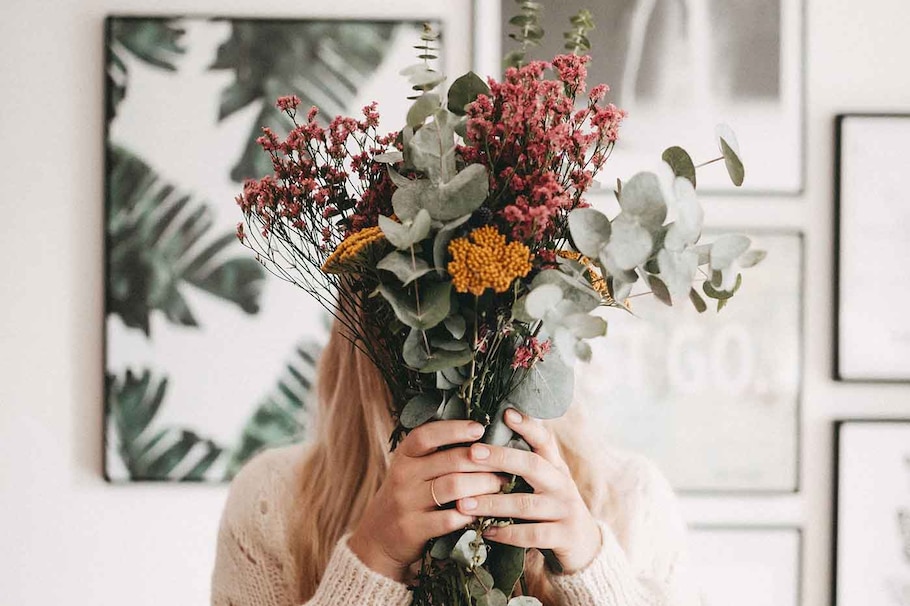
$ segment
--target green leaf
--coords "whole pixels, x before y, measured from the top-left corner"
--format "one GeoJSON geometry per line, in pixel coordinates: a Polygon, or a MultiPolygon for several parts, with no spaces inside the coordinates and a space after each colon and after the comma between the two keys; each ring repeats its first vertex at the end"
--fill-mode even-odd
{"type": "Polygon", "coordinates": [[[415,396],[409,400],[401,412],[399,420],[402,426],[409,429],[413,429],[427,422],[433,418],[440,406],[440,401],[438,395],[434,395],[423,393],[415,396]]]}
{"type": "MultiPolygon", "coordinates": [[[[619,201],[622,209],[622,213],[634,217],[638,223],[652,230],[661,226],[667,217],[667,208],[657,175],[649,172],[642,172],[635,175],[623,185],[619,201]]],[[[616,226],[614,221],[614,230],[616,226]]]]}
{"type": "Polygon", "coordinates": [[[428,236],[431,225],[431,219],[429,213],[425,210],[421,209],[416,214],[413,220],[408,224],[399,223],[388,217],[380,215],[378,219],[378,224],[382,232],[391,244],[400,250],[406,250],[408,249],[428,236]]]}
{"type": "Polygon", "coordinates": [[[494,579],[494,586],[510,596],[516,584],[524,571],[526,549],[505,544],[493,543],[486,564],[494,579]]]}
{"type": "Polygon", "coordinates": [[[409,327],[423,330],[427,330],[442,322],[449,313],[451,306],[451,282],[424,284],[420,289],[420,312],[418,313],[415,299],[408,295],[406,291],[391,288],[387,285],[380,285],[377,289],[389,303],[399,320],[409,327]]]}
{"type": "Polygon", "coordinates": [[[464,317],[460,315],[449,315],[444,321],[445,327],[455,339],[461,339],[464,335],[466,331],[466,323],[464,317]]]}
{"type": "Polygon", "coordinates": [[[557,285],[562,291],[564,303],[568,302],[574,311],[586,313],[591,311],[601,304],[601,295],[593,290],[587,282],[566,274],[558,270],[542,270],[533,280],[531,284],[532,290],[546,284],[557,285]]]}
{"type": "Polygon", "coordinates": [[[749,250],[738,259],[741,268],[750,268],[755,266],[765,259],[767,256],[767,252],[763,250],[749,250]]]}
{"type": "Polygon", "coordinates": [[[567,329],[578,339],[588,339],[605,336],[607,331],[607,322],[602,318],[588,314],[580,313],[571,314],[561,319],[560,325],[567,329]]]}
{"type": "Polygon", "coordinates": [[[650,275],[647,278],[648,283],[653,295],[661,302],[668,306],[672,306],[672,302],[670,292],[665,283],[656,276],[650,275]]]}
{"type": "Polygon", "coordinates": [[[686,179],[696,188],[696,170],[693,162],[689,154],[682,148],[678,146],[674,146],[665,150],[662,155],[662,160],[668,164],[675,175],[686,179]]]}
{"type": "Polygon", "coordinates": [[[419,258],[413,257],[409,254],[395,251],[393,251],[377,263],[376,267],[381,270],[392,272],[405,286],[422,276],[434,270],[426,262],[419,258]]]}
{"type": "Polygon", "coordinates": [[[412,327],[404,342],[402,356],[406,364],[412,368],[417,369],[421,369],[427,364],[428,356],[424,339],[423,331],[412,327]]]}
{"type": "MultiPolygon", "coordinates": [[[[436,415],[442,420],[463,420],[467,419],[467,409],[466,402],[456,394],[448,399],[441,407],[436,415]]],[[[456,385],[458,388],[460,385],[456,385]]]]}
{"type": "Polygon", "coordinates": [[[421,373],[429,373],[438,371],[447,368],[458,367],[468,363],[472,360],[473,356],[472,350],[466,349],[459,351],[450,351],[442,349],[435,350],[427,357],[427,362],[420,370],[421,373]]]}
{"type": "Polygon", "coordinates": [[[442,221],[451,221],[471,213],[480,207],[486,199],[489,193],[489,177],[487,168],[482,164],[472,164],[467,166],[447,182],[439,187],[439,200],[428,199],[423,205],[435,220],[442,221]]]}
{"type": "MultiPolygon", "coordinates": [[[[442,108],[433,114],[434,120],[417,130],[409,145],[411,154],[410,158],[415,168],[425,173],[432,183],[437,186],[446,183],[456,175],[455,148],[455,135],[452,126],[449,122],[450,113],[442,108]]],[[[460,215],[465,213],[456,213],[450,219],[460,215]]]]}
{"type": "Polygon", "coordinates": [[[624,270],[631,270],[645,263],[651,254],[653,246],[652,236],[649,231],[633,218],[622,214],[612,222],[612,235],[610,241],[601,253],[600,258],[604,265],[611,274],[617,274],[624,270]]]}
{"type": "Polygon", "coordinates": [[[524,373],[517,384],[505,398],[508,403],[529,416],[540,419],[551,419],[561,417],[568,409],[571,402],[574,385],[574,373],[565,363],[554,345],[547,357],[533,366],[524,373]]]}
{"type": "Polygon", "coordinates": [[[707,304],[694,288],[690,290],[689,295],[690,300],[698,313],[704,313],[707,309],[707,304]]]}
{"type": "Polygon", "coordinates": [[[404,156],[402,152],[396,150],[387,152],[373,156],[372,159],[374,162],[388,164],[396,164],[404,161],[404,156]]]}
{"type": "Polygon", "coordinates": [[[597,258],[601,250],[609,241],[611,234],[611,225],[609,219],[602,213],[592,208],[579,208],[570,212],[568,216],[568,223],[573,243],[578,251],[589,258],[597,258]]]}
{"type": "Polygon", "coordinates": [[[407,114],[406,121],[408,126],[415,129],[423,125],[427,118],[435,113],[441,105],[441,101],[439,95],[432,93],[424,93],[413,103],[407,114]]]}
{"type": "Polygon", "coordinates": [[[433,248],[433,253],[434,263],[440,276],[445,275],[447,251],[448,245],[453,237],[456,230],[470,219],[472,214],[468,213],[442,226],[435,236],[433,248]]]}
{"type": "Polygon", "coordinates": [[[541,284],[531,290],[524,300],[524,307],[527,313],[532,317],[536,319],[541,319],[545,317],[547,313],[563,300],[563,289],[559,286],[555,284],[541,284]]]}
{"type": "Polygon", "coordinates": [[[733,184],[738,187],[743,184],[745,175],[744,166],[738,156],[728,144],[725,140],[721,139],[721,146],[726,168],[733,184]]]}
{"type": "Polygon", "coordinates": [[[507,606],[507,597],[503,592],[498,589],[494,589],[482,597],[477,598],[477,606],[507,606]]]}
{"type": "Polygon", "coordinates": [[[458,78],[454,81],[449,89],[447,107],[449,111],[456,115],[465,115],[466,111],[466,106],[476,100],[479,95],[490,95],[490,90],[487,84],[475,73],[471,71],[458,78]]]}
{"type": "MultiPolygon", "coordinates": [[[[671,301],[679,302],[689,295],[697,269],[698,256],[695,252],[688,250],[681,252],[674,252],[664,249],[658,253],[658,265],[663,283],[667,289],[667,295],[671,301]]],[[[654,286],[652,283],[652,291],[654,286]]]]}
{"type": "Polygon", "coordinates": [[[669,226],[664,239],[663,246],[674,251],[681,251],[687,247],[696,243],[700,237],[704,218],[704,211],[698,200],[694,187],[686,179],[678,178],[674,182],[674,188],[677,216],[675,221],[669,226]]]}
{"type": "Polygon", "coordinates": [[[742,275],[738,273],[735,284],[730,290],[721,290],[714,287],[708,280],[703,283],[703,290],[708,297],[718,300],[724,300],[732,298],[737,290],[739,289],[742,283],[742,275]]]}
{"type": "Polygon", "coordinates": [[[747,236],[732,234],[727,234],[718,238],[713,244],[710,253],[710,264],[712,271],[716,271],[723,270],[729,267],[742,255],[748,250],[751,244],[751,240],[747,236]]]}
{"type": "Polygon", "coordinates": [[[438,560],[444,560],[449,559],[458,538],[458,536],[454,534],[449,534],[435,539],[430,552],[431,557],[438,560]]]}
{"type": "Polygon", "coordinates": [[[507,606],[543,606],[541,602],[536,598],[532,596],[518,596],[511,598],[507,604],[507,606]]]}
{"type": "Polygon", "coordinates": [[[472,568],[483,564],[487,556],[487,550],[482,538],[478,536],[476,531],[468,529],[464,532],[458,540],[452,552],[450,558],[468,568],[472,568]]]}

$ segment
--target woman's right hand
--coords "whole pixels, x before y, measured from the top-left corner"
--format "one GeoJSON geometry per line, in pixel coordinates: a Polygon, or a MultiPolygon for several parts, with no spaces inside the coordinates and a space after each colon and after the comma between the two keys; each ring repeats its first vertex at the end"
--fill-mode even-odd
{"type": "Polygon", "coordinates": [[[347,544],[361,561],[374,571],[401,582],[407,580],[410,565],[419,560],[427,541],[462,528],[476,519],[463,514],[454,509],[440,509],[434,499],[443,504],[469,497],[498,493],[502,485],[501,478],[470,458],[468,447],[457,447],[439,451],[441,447],[473,442],[483,435],[484,427],[477,422],[449,420],[427,423],[411,431],[391,456],[390,465],[385,480],[366,508],[362,517],[347,544]]]}

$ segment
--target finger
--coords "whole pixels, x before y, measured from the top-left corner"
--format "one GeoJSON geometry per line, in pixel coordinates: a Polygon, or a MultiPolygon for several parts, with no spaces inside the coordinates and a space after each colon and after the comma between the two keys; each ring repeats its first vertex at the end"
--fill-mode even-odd
{"type": "Polygon", "coordinates": [[[496,542],[519,547],[545,549],[557,549],[561,547],[565,530],[560,523],[553,522],[545,522],[541,523],[515,524],[499,527],[490,527],[483,536],[496,542]]]}
{"type": "Polygon", "coordinates": [[[505,518],[516,518],[525,520],[546,521],[556,521],[564,519],[568,514],[568,509],[563,502],[548,495],[528,493],[515,493],[511,494],[498,494],[473,496],[460,499],[457,504],[458,510],[466,515],[505,518]]]}
{"type": "Polygon", "coordinates": [[[559,451],[558,444],[553,433],[541,420],[525,415],[514,409],[508,409],[504,415],[507,426],[520,435],[532,449],[556,467],[561,468],[566,466],[559,451]]]}
{"type": "MultiPolygon", "coordinates": [[[[440,505],[454,501],[485,495],[496,494],[500,492],[504,479],[494,473],[454,473],[432,479],[428,491],[429,497],[426,509],[437,509],[437,504],[433,499],[433,493],[440,505]]],[[[467,513],[465,515],[477,515],[467,513]]]]}
{"type": "Polygon", "coordinates": [[[559,492],[564,486],[566,477],[551,463],[538,454],[513,448],[495,446],[476,443],[469,448],[471,458],[475,463],[485,464],[494,470],[521,476],[533,487],[538,491],[559,492]]]}
{"type": "Polygon", "coordinates": [[[463,528],[475,521],[475,517],[465,515],[459,512],[455,509],[448,509],[446,510],[437,510],[420,514],[414,517],[413,523],[415,532],[424,540],[428,540],[432,538],[442,536],[449,533],[463,528]]]}
{"type": "Polygon", "coordinates": [[[412,461],[417,467],[417,480],[427,481],[453,473],[490,472],[495,471],[491,465],[473,460],[467,447],[457,447],[436,452],[412,461]]]}
{"type": "Polygon", "coordinates": [[[443,420],[424,424],[411,431],[398,447],[398,451],[408,457],[422,457],[434,452],[441,447],[449,445],[475,441],[483,435],[484,429],[482,425],[474,421],[454,420],[443,420]]]}

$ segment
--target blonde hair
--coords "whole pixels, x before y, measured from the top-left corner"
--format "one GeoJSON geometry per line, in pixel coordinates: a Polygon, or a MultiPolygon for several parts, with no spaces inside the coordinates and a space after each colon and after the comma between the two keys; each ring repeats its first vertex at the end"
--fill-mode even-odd
{"type": "MultiPolygon", "coordinates": [[[[388,439],[392,429],[389,392],[379,372],[366,355],[356,348],[346,337],[340,323],[336,321],[319,364],[317,382],[319,404],[315,434],[304,461],[299,489],[297,527],[291,529],[300,578],[298,602],[305,602],[314,595],[338,538],[356,525],[370,499],[379,488],[385,476],[389,459],[388,439]]],[[[580,422],[554,424],[562,454],[584,499],[595,515],[599,515],[604,502],[603,486],[598,485],[572,429],[573,440],[567,440],[570,428],[582,427],[580,422]]],[[[526,566],[527,591],[547,604],[556,604],[558,599],[543,572],[543,559],[537,551],[529,551],[526,566]]]]}

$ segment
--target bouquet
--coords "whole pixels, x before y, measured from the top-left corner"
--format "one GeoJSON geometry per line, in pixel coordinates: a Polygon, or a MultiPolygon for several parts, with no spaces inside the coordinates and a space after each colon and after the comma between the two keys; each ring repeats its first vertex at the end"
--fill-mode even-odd
{"type": "MultiPolygon", "coordinates": [[[[573,19],[566,52],[549,62],[525,61],[525,50],[541,37],[534,3],[522,2],[523,12],[513,20],[519,45],[501,82],[468,73],[454,80],[445,95],[440,88],[444,80],[432,66],[437,36],[427,27],[417,64],[404,70],[416,91],[404,127],[398,132],[379,134],[376,104],[364,108],[362,118],[337,117],[324,124],[313,107],[300,119],[297,97],[281,97],[276,103],[295,123],[284,139],[267,128],[258,142],[271,156],[275,174],[246,183],[238,201],[244,216],[237,235],[270,271],[308,291],[345,326],[353,343],[370,357],[388,384],[396,428],[391,438],[393,449],[407,431],[437,419],[472,419],[486,425],[485,443],[528,448],[502,421],[509,406],[535,418],[550,419],[565,414],[574,391],[571,364],[591,358],[590,340],[605,336],[608,322],[594,312],[607,306],[629,311],[627,300],[638,286],[668,305],[693,304],[702,313],[712,298],[720,309],[741,285],[741,270],[762,260],[745,236],[725,235],[710,245],[699,245],[703,213],[695,193],[695,165],[687,152],[676,146],[663,153],[670,179],[644,171],[615,186],[620,212],[612,218],[590,207],[584,198],[614,147],[625,112],[603,100],[609,89],[603,83],[586,91],[587,32],[593,25],[585,12],[573,19]]],[[[482,518],[467,529],[433,540],[426,549],[414,594],[414,604],[502,605],[539,603],[535,598],[511,596],[521,576],[526,550],[483,541],[484,529],[514,521],[482,518]]],[[[723,128],[718,136],[721,155],[735,183],[742,183],[743,171],[732,133],[723,128]]],[[[531,491],[517,476],[503,490],[531,491]]],[[[548,564],[560,568],[551,553],[548,564]]]]}

